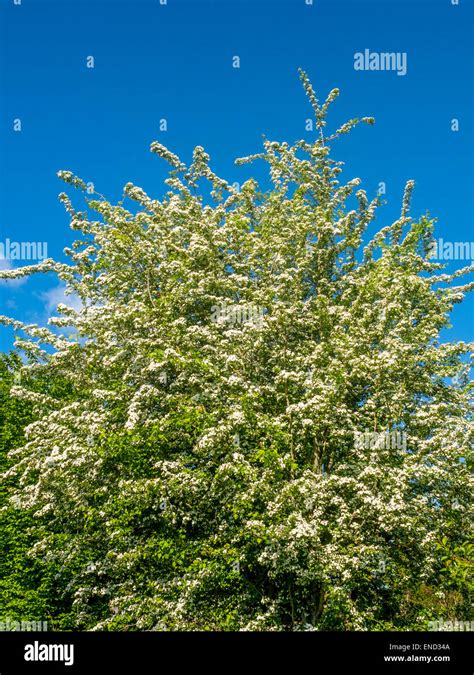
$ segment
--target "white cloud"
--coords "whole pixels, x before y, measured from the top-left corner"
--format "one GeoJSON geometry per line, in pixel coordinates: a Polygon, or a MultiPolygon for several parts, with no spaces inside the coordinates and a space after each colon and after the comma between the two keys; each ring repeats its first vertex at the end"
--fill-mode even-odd
{"type": "Polygon", "coordinates": [[[72,308],[77,311],[81,310],[82,304],[80,299],[76,294],[69,295],[65,295],[65,284],[60,284],[38,295],[44,303],[45,311],[49,318],[52,314],[57,314],[57,304],[63,304],[72,308]]]}

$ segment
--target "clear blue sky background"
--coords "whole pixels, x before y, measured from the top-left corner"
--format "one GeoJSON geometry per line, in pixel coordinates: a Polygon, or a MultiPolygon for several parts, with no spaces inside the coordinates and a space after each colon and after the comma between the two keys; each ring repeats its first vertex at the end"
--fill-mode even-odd
{"type": "MultiPolygon", "coordinates": [[[[169,0],[165,6],[157,0],[25,0],[18,6],[11,0],[0,0],[0,240],[48,241],[48,256],[65,260],[61,250],[75,238],[57,194],[66,187],[56,177],[57,169],[70,169],[112,200],[120,199],[124,184],[130,180],[158,199],[165,190],[166,164],[148,151],[151,140],[159,140],[188,162],[194,145],[203,145],[211,156],[213,169],[228,180],[242,182],[253,174],[263,179],[265,167],[233,165],[234,158],[260,151],[262,134],[273,140],[293,140],[311,136],[304,128],[311,111],[297,76],[298,66],[306,69],[321,100],[335,85],[342,90],[328,123],[333,128],[354,116],[374,115],[375,127],[362,126],[334,145],[334,158],[346,161],[345,179],[359,176],[370,196],[374,196],[381,180],[387,184],[386,206],[380,211],[376,226],[384,226],[398,215],[405,181],[416,179],[412,215],[428,212],[439,219],[437,236],[452,241],[473,241],[473,1],[461,0],[457,7],[449,0],[315,0],[312,6],[301,0],[169,0]],[[355,72],[354,53],[365,50],[407,52],[408,71],[405,77],[393,72],[355,72]],[[22,132],[13,132],[13,119],[21,118],[22,132]],[[451,119],[459,118],[460,132],[451,131],[451,119]],[[160,133],[159,119],[166,118],[169,130],[160,133]],[[232,68],[232,56],[240,56],[241,69],[232,68]],[[95,69],[86,68],[87,56],[95,57],[95,69]]],[[[28,322],[44,323],[62,294],[55,277],[38,275],[24,283],[0,282],[0,312],[28,322]]],[[[451,339],[472,340],[474,302],[472,297],[454,310],[451,339]]],[[[0,328],[0,348],[9,349],[12,332],[0,328]]],[[[449,269],[465,265],[462,261],[452,263],[449,269]]]]}

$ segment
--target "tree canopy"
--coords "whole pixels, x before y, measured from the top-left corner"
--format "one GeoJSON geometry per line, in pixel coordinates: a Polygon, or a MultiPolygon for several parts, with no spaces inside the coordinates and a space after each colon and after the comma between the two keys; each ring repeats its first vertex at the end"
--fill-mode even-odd
{"type": "Polygon", "coordinates": [[[321,104],[304,71],[301,78],[315,117],[316,138],[293,143],[264,141],[263,152],[237,162],[267,161],[273,187],[265,191],[251,178],[238,189],[213,173],[205,149],[196,146],[189,167],[157,141],[150,149],[171,164],[166,193],[159,201],[129,182],[116,205],[97,193],[89,196],[85,182],[66,170],[59,177],[84,195],[85,210],[77,211],[67,193],[59,195],[80,238],[68,249],[69,263],[46,260],[36,265],[0,272],[2,278],[53,271],[82,302],[79,311],[61,304],[48,329],[0,318],[24,335],[16,344],[24,353],[21,382],[8,387],[12,400],[26,402],[34,416],[24,429],[24,440],[12,446],[6,477],[15,509],[33,514],[35,539],[30,555],[59,569],[55,582],[68,600],[72,625],[79,629],[260,630],[400,630],[423,627],[447,607],[467,618],[471,581],[469,559],[472,437],[472,390],[466,358],[473,344],[441,341],[439,331],[449,326],[449,312],[474,285],[455,281],[474,266],[447,275],[429,256],[435,222],[427,216],[410,217],[411,180],[406,186],[399,218],[370,238],[367,231],[376,216],[379,199],[370,200],[357,178],[341,183],[342,162],[332,159],[332,144],[360,122],[373,124],[373,118],[353,119],[326,136],[327,112],[340,92],[335,88],[321,104]]]}

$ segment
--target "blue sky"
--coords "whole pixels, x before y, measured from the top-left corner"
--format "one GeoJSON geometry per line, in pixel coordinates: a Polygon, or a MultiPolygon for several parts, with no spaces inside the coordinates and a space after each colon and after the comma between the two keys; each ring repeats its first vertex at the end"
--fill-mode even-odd
{"type": "MultiPolygon", "coordinates": [[[[268,139],[292,141],[312,136],[304,128],[312,113],[298,78],[297,67],[306,69],[321,100],[335,85],[342,91],[328,121],[332,130],[352,116],[375,116],[377,125],[360,127],[333,146],[333,157],[346,162],[345,178],[360,177],[370,197],[375,195],[380,182],[385,182],[387,205],[378,213],[377,228],[387,224],[398,216],[405,182],[412,177],[416,182],[411,215],[429,212],[438,219],[436,236],[448,241],[473,241],[473,4],[471,0],[411,0],[315,0],[311,6],[304,0],[168,0],[165,6],[158,0],[20,0],[0,0],[0,241],[47,241],[49,257],[64,259],[62,249],[76,237],[56,196],[66,187],[55,175],[59,169],[71,170],[112,200],[119,199],[128,180],[142,187],[156,199],[165,192],[166,164],[148,151],[151,141],[157,140],[188,162],[195,144],[205,146],[215,172],[231,181],[242,182],[252,175],[264,180],[265,166],[234,166],[234,158],[260,151],[263,133],[268,139]],[[407,53],[407,73],[354,70],[354,53],[363,51],[407,53]],[[451,119],[459,119],[459,131],[452,131],[451,119]],[[160,119],[167,119],[167,132],[160,131],[160,119]],[[240,57],[240,68],[232,68],[234,56],[240,57]],[[94,68],[87,68],[87,57],[94,56],[94,68]],[[14,120],[20,119],[21,131],[14,131],[14,120]]],[[[28,322],[44,323],[63,293],[53,275],[39,275],[25,282],[0,282],[0,312],[28,322]]],[[[455,309],[450,339],[472,340],[474,302],[472,296],[455,309]]],[[[0,328],[0,349],[10,348],[12,332],[0,328]]],[[[468,264],[454,261],[448,270],[468,264]]]]}

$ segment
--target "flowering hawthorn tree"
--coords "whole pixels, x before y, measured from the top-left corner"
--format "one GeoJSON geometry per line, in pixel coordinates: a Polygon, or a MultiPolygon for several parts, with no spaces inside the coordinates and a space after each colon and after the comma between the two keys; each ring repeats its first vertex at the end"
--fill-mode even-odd
{"type": "Polygon", "coordinates": [[[273,188],[264,194],[252,178],[237,190],[212,172],[205,150],[196,146],[190,167],[156,141],[150,149],[170,163],[169,190],[160,202],[129,182],[116,206],[97,193],[88,198],[85,183],[67,170],[59,177],[84,193],[87,211],[76,211],[66,193],[59,195],[80,238],[67,251],[71,264],[50,261],[0,273],[3,278],[53,271],[83,303],[79,311],[61,304],[50,329],[0,319],[27,335],[16,343],[30,358],[23,371],[68,383],[61,398],[17,384],[10,392],[33,405],[37,418],[25,428],[26,441],[11,453],[9,476],[16,476],[15,505],[35,511],[37,541],[31,555],[60,564],[58,582],[71,600],[77,628],[96,629],[258,630],[393,629],[421,626],[428,617],[408,599],[421,586],[434,587],[441,600],[444,593],[440,540],[462,545],[469,533],[469,455],[473,432],[470,383],[464,357],[473,345],[439,342],[451,309],[474,284],[452,285],[471,266],[448,276],[428,257],[434,222],[425,217],[413,221],[408,212],[414,182],[407,183],[400,218],[368,240],[366,233],[379,201],[369,201],[358,179],[340,183],[341,163],[330,158],[330,143],[369,118],[353,119],[326,137],[326,112],[339,93],[335,88],[321,105],[303,71],[300,75],[315,116],[316,140],[287,143],[264,141],[264,152],[237,162],[267,161],[273,188]],[[204,197],[206,180],[212,185],[212,206],[204,197]],[[55,328],[74,328],[61,336],[55,328]]]}

